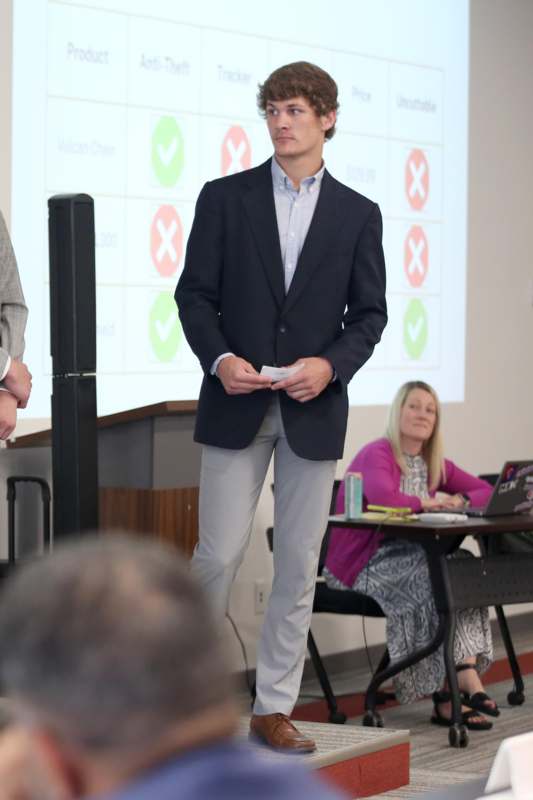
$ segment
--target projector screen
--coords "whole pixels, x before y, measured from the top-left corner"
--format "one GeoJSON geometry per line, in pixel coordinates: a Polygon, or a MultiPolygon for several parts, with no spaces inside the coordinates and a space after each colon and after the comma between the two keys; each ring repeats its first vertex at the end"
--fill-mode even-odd
{"type": "Polygon", "coordinates": [[[48,0],[13,0],[12,233],[30,314],[26,358],[35,379],[29,417],[50,415],[49,294],[47,226],[47,198],[58,193],[85,192],[94,197],[96,232],[98,405],[99,415],[161,401],[197,398],[202,374],[182,334],[173,298],[197,196],[204,181],[264,162],[271,154],[270,140],[255,105],[257,87],[275,67],[296,60],[309,60],[328,70],[338,83],[340,107],[337,134],[324,148],[326,168],[339,180],[379,203],[383,214],[388,287],[389,323],[374,355],[349,385],[351,405],[388,403],[402,381],[418,377],[434,384],[443,401],[463,401],[465,324],[468,56],[468,0],[445,2],[419,0],[331,0],[326,4],[312,0],[273,0],[267,5],[241,1],[198,0],[190,5],[172,0],[86,0],[82,3],[48,0]]]}

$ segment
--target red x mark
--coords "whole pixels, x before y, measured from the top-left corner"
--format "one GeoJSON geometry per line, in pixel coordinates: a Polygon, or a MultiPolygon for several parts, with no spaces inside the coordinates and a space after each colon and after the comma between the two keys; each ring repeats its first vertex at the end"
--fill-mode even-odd
{"type": "Polygon", "coordinates": [[[405,188],[408,201],[411,207],[415,210],[421,210],[427,202],[429,191],[429,165],[426,157],[423,151],[419,149],[413,149],[409,155],[406,163],[405,174],[405,188]]]}
{"type": "Polygon", "coordinates": [[[243,128],[239,126],[234,126],[227,131],[222,144],[222,152],[221,156],[222,168],[222,175],[224,176],[236,173],[251,167],[251,148],[249,140],[243,128]]]}
{"type": "Polygon", "coordinates": [[[411,227],[406,237],[404,247],[404,270],[410,285],[414,287],[420,287],[426,278],[429,264],[429,251],[427,238],[421,226],[416,225],[411,227]]]}
{"type": "Polygon", "coordinates": [[[151,256],[155,267],[161,276],[168,277],[175,273],[181,260],[183,245],[183,237],[181,220],[175,208],[170,205],[163,205],[157,211],[153,219],[151,227],[151,256]]]}

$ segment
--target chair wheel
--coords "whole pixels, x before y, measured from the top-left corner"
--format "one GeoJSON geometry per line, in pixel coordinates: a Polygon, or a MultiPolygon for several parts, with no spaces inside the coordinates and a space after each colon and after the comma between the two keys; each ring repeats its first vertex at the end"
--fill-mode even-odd
{"type": "Polygon", "coordinates": [[[449,743],[451,747],[459,748],[463,748],[467,747],[469,740],[467,729],[464,725],[452,725],[449,729],[448,735],[449,743]]]}
{"type": "Polygon", "coordinates": [[[381,716],[378,712],[368,710],[363,717],[362,724],[367,727],[372,727],[383,728],[384,726],[383,720],[381,716]]]}
{"type": "Polygon", "coordinates": [[[512,690],[507,694],[507,699],[510,705],[515,706],[523,704],[525,699],[524,693],[522,691],[512,690]]]}
{"type": "Polygon", "coordinates": [[[343,712],[337,710],[329,714],[329,722],[335,724],[344,724],[347,719],[347,715],[343,712]]]}

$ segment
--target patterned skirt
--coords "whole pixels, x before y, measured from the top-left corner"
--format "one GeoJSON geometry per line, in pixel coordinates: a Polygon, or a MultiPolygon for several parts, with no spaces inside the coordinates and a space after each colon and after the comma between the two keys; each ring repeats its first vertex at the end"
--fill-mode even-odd
{"type": "MultiPolygon", "coordinates": [[[[379,604],[386,616],[386,639],[392,664],[428,644],[434,637],[438,624],[438,619],[432,593],[427,560],[423,548],[418,544],[399,539],[393,539],[384,541],[359,575],[351,588],[371,597],[379,604]]],[[[456,629],[454,643],[454,659],[456,664],[462,663],[467,657],[476,656],[476,666],[480,674],[488,668],[493,657],[491,632],[487,608],[459,610],[456,614],[456,629]]],[[[393,680],[396,697],[403,704],[441,689],[446,679],[442,645],[437,651],[397,675],[393,680]]],[[[331,588],[350,590],[325,569],[322,575],[331,588]]],[[[457,550],[451,557],[470,557],[465,550],[457,550]]]]}

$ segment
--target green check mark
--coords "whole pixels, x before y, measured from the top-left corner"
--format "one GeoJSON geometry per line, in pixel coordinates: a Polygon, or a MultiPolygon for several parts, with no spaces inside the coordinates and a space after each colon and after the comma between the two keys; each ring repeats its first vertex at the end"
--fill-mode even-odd
{"type": "Polygon", "coordinates": [[[183,135],[175,118],[170,116],[164,116],[159,119],[152,136],[152,150],[151,155],[152,167],[157,178],[161,185],[168,187],[174,186],[177,182],[183,169],[184,159],[183,135]]]}
{"type": "Polygon", "coordinates": [[[168,362],[175,356],[181,341],[182,332],[175,301],[173,295],[163,291],[158,296],[152,306],[149,317],[149,333],[151,345],[156,356],[160,361],[168,362]]]}
{"type": "Polygon", "coordinates": [[[410,302],[405,313],[403,325],[403,337],[405,349],[410,358],[415,359],[419,359],[423,353],[427,343],[428,335],[428,319],[426,310],[422,302],[418,299],[413,299],[410,302]]]}

